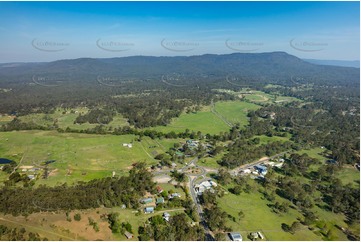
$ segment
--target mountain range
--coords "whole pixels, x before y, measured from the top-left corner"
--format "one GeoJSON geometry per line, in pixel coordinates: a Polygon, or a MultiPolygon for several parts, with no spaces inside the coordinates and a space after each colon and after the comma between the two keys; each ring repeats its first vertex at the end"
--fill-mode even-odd
{"type": "Polygon", "coordinates": [[[6,63],[0,64],[0,83],[4,81],[25,81],[30,79],[35,75],[48,75],[58,76],[69,75],[75,80],[80,81],[84,81],[95,76],[102,76],[141,79],[148,79],[159,78],[163,75],[167,75],[173,73],[180,73],[187,77],[199,76],[217,78],[223,78],[228,75],[240,76],[246,79],[258,79],[275,83],[280,83],[293,77],[312,79],[316,83],[323,85],[342,83],[358,84],[360,79],[359,68],[345,67],[314,64],[284,52],[269,52],[267,53],[238,53],[218,55],[212,54],[208,54],[196,56],[159,57],[147,56],[137,56],[113,58],[85,58],[61,60],[49,62],[27,63],[6,63]]]}

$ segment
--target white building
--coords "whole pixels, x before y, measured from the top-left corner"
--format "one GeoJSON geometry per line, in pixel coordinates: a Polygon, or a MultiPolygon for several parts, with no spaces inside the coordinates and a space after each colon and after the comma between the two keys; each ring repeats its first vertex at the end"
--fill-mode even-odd
{"type": "Polygon", "coordinates": [[[209,181],[204,181],[201,183],[197,185],[196,184],[194,188],[197,194],[200,195],[205,191],[207,190],[211,190],[212,191],[214,187],[217,187],[217,184],[213,181],[211,180],[207,180],[209,181]]]}
{"type": "Polygon", "coordinates": [[[131,143],[127,144],[129,143],[123,143],[123,147],[125,147],[132,148],[132,144],[131,143]]]}
{"type": "Polygon", "coordinates": [[[229,232],[229,235],[232,241],[242,241],[242,235],[241,237],[240,233],[235,232],[231,232],[230,234],[229,232]]]}

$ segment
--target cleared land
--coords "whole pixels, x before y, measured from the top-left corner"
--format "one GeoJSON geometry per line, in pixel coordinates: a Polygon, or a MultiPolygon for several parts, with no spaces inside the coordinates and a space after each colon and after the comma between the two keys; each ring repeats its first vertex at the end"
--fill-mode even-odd
{"type": "MultiPolygon", "coordinates": [[[[69,212],[69,217],[71,221],[67,221],[66,213],[65,211],[53,212],[44,212],[32,214],[26,217],[22,216],[15,217],[11,215],[5,215],[1,214],[0,223],[10,227],[24,227],[27,231],[39,233],[43,237],[56,241],[61,240],[104,240],[108,241],[121,240],[127,240],[123,234],[113,234],[110,230],[106,215],[112,212],[117,212],[120,214],[121,222],[129,222],[132,226],[132,232],[134,236],[132,240],[138,240],[138,227],[143,225],[148,218],[158,214],[161,215],[166,211],[172,215],[182,213],[184,209],[182,208],[163,209],[152,214],[145,214],[141,212],[136,215],[137,210],[127,209],[122,209],[118,207],[112,208],[103,208],[83,210],[76,210],[69,212]],[[98,224],[99,230],[97,233],[89,223],[88,217],[92,219],[98,224]],[[74,216],[77,212],[81,215],[81,221],[74,221],[74,216]]],[[[166,191],[176,192],[180,194],[182,199],[184,199],[185,195],[181,188],[177,188],[170,184],[159,184],[166,191]]]]}
{"type": "Polygon", "coordinates": [[[217,134],[221,132],[229,131],[229,126],[222,121],[221,119],[211,112],[211,107],[208,106],[199,111],[196,113],[182,113],[179,118],[176,118],[171,121],[171,123],[166,126],[159,126],[151,129],[167,133],[172,131],[177,132],[184,132],[187,128],[191,131],[196,131],[194,132],[200,131],[204,134],[217,134]]]}
{"type": "MultiPolygon", "coordinates": [[[[79,115],[83,115],[89,112],[89,109],[85,107],[80,107],[72,109],[65,109],[57,108],[55,112],[51,114],[31,114],[19,117],[19,119],[24,122],[33,123],[43,126],[53,126],[54,122],[57,123],[60,128],[65,129],[68,127],[74,129],[80,130],[84,130],[89,128],[93,128],[101,124],[100,123],[90,124],[91,123],[78,124],[74,124],[74,122],[79,115]]],[[[116,127],[120,127],[128,125],[128,121],[119,114],[117,114],[113,119],[107,126],[115,128],[116,127]]]]}
{"type": "MultiPolygon", "coordinates": [[[[303,217],[296,209],[291,209],[286,213],[280,215],[272,212],[270,208],[266,205],[271,203],[262,197],[264,196],[256,190],[258,189],[253,189],[253,191],[249,193],[242,192],[239,196],[229,193],[219,199],[219,206],[225,211],[236,218],[236,222],[228,219],[227,225],[231,227],[233,231],[239,231],[243,237],[244,240],[250,240],[246,237],[252,232],[261,231],[267,240],[306,240],[313,241],[322,240],[317,228],[313,231],[309,230],[307,227],[303,226],[293,234],[283,231],[281,227],[281,223],[291,224],[299,218],[303,217]],[[238,213],[241,209],[245,214],[244,218],[239,219],[238,213]]],[[[347,225],[343,222],[344,216],[325,211],[315,206],[314,210],[320,216],[320,220],[326,220],[328,225],[335,224],[345,226],[347,225]]],[[[335,229],[336,240],[347,240],[346,236],[340,230],[335,229]]],[[[248,181],[254,188],[257,186],[253,180],[248,181]]],[[[286,201],[285,199],[278,197],[277,201],[281,202],[286,201]]]]}
{"type": "Polygon", "coordinates": [[[111,176],[113,171],[118,175],[126,175],[132,164],[140,161],[144,161],[150,165],[158,163],[153,157],[158,154],[163,152],[179,140],[152,140],[147,137],[143,137],[140,143],[135,135],[123,135],[119,136],[109,135],[100,135],[65,133],[59,133],[55,131],[15,131],[0,133],[0,156],[14,160],[19,163],[22,158],[21,165],[28,165],[42,168],[45,161],[52,160],[56,161],[48,165],[52,172],[47,179],[39,179],[36,184],[56,185],[65,182],[71,183],[80,180],[86,181],[96,178],[111,176]],[[127,144],[132,143],[132,148],[124,147],[123,143],[127,144]]]}
{"type": "Polygon", "coordinates": [[[260,106],[250,103],[239,101],[228,101],[224,102],[217,102],[215,105],[215,111],[219,113],[222,116],[228,121],[234,124],[235,123],[239,123],[243,126],[245,126],[249,123],[247,115],[249,111],[256,110],[260,108],[260,106]]]}

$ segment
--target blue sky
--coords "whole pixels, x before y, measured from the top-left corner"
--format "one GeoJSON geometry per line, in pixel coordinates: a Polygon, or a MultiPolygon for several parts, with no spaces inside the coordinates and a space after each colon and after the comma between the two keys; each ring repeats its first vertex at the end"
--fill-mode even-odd
{"type": "Polygon", "coordinates": [[[259,52],[284,51],[302,58],[338,60],[359,60],[360,46],[360,9],[359,2],[0,2],[0,62],[47,61],[85,57],[98,57],[102,58],[138,55],[173,56],[181,55],[220,54],[239,52],[255,53],[259,52]]]}

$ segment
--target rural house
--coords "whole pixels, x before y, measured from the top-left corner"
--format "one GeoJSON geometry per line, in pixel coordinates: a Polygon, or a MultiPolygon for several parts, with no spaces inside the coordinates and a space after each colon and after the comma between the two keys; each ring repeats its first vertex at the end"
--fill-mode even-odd
{"type": "Polygon", "coordinates": [[[268,174],[267,173],[267,167],[262,165],[257,165],[253,167],[261,174],[264,175],[268,174]]]}
{"type": "Polygon", "coordinates": [[[163,192],[163,188],[159,186],[157,186],[156,189],[158,193],[162,193],[163,192]]]}
{"type": "Polygon", "coordinates": [[[144,198],[143,200],[142,198],[140,202],[144,204],[147,204],[153,202],[153,199],[151,198],[144,198]]]}
{"type": "Polygon", "coordinates": [[[145,207],[144,209],[144,213],[148,214],[149,213],[154,213],[154,207],[145,207]]]}

